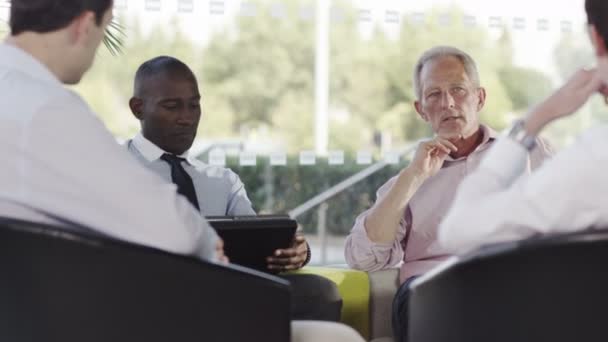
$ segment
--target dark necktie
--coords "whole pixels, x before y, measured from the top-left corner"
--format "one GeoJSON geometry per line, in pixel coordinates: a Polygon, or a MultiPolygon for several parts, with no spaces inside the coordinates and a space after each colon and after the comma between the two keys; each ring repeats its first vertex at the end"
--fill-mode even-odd
{"type": "Polygon", "coordinates": [[[193,183],[192,179],[180,163],[186,159],[178,157],[174,155],[165,153],[160,158],[165,161],[170,165],[171,169],[171,175],[173,183],[177,184],[177,188],[178,193],[186,197],[197,210],[200,210],[193,183]]]}

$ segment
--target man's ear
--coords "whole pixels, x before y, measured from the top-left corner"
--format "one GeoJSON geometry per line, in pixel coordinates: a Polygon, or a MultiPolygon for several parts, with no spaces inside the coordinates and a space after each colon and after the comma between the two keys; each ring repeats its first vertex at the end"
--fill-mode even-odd
{"type": "Polygon", "coordinates": [[[143,110],[143,100],[139,98],[135,97],[132,97],[129,101],[129,106],[131,110],[131,111],[136,118],[141,121],[144,119],[143,110]]]}
{"type": "Polygon", "coordinates": [[[477,89],[478,99],[477,112],[480,112],[483,108],[485,104],[486,98],[486,92],[485,88],[481,87],[477,89]]]}
{"type": "Polygon", "coordinates": [[[414,108],[415,106],[416,111],[422,119],[426,122],[430,121],[429,120],[428,117],[422,110],[422,106],[420,102],[421,101],[416,100],[414,103],[414,108]]]}
{"type": "Polygon", "coordinates": [[[600,57],[605,56],[608,54],[606,43],[601,34],[600,35],[595,26],[596,25],[591,24],[590,26],[589,24],[589,34],[591,42],[594,47],[596,56],[600,57]]]}
{"type": "Polygon", "coordinates": [[[73,20],[68,27],[70,43],[74,44],[86,40],[90,32],[93,25],[97,25],[95,13],[91,11],[85,11],[73,20]]]}

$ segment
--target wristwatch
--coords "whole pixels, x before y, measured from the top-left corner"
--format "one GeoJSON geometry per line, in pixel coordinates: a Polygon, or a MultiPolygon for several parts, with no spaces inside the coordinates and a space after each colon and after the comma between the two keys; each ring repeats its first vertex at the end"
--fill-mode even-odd
{"type": "Polygon", "coordinates": [[[307,241],[307,255],[306,259],[302,265],[303,266],[307,265],[310,262],[311,258],[311,250],[309,245],[307,241]]]}
{"type": "Polygon", "coordinates": [[[533,149],[536,145],[536,136],[528,134],[524,129],[525,121],[524,119],[520,119],[515,121],[512,127],[508,133],[507,136],[511,139],[517,142],[529,151],[533,149]]]}

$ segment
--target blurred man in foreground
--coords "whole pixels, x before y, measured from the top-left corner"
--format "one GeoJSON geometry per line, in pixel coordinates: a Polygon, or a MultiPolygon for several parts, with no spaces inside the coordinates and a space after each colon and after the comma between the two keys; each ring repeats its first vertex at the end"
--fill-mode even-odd
{"type": "Polygon", "coordinates": [[[535,146],[536,138],[549,123],[572,115],[595,94],[600,93],[606,98],[608,94],[608,3],[604,0],[586,0],[585,5],[589,25],[588,31],[597,59],[597,67],[590,69],[581,69],[564,85],[544,101],[532,109],[521,119],[515,122],[507,136],[499,140],[484,159],[477,171],[465,179],[457,194],[454,204],[441,224],[440,240],[444,248],[461,253],[483,244],[525,238],[538,233],[561,232],[571,232],[592,227],[604,227],[608,225],[608,202],[604,199],[608,189],[608,124],[600,125],[583,134],[577,142],[564,150],[523,181],[517,181],[525,170],[526,162],[525,157],[535,146]]]}

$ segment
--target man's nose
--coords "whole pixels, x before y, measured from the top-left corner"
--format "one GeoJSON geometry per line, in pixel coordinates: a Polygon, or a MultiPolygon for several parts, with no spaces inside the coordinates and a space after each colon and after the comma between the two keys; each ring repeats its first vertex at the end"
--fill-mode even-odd
{"type": "Polygon", "coordinates": [[[453,108],[455,103],[453,96],[448,92],[443,92],[441,102],[442,108],[453,108]]]}
{"type": "Polygon", "coordinates": [[[196,121],[199,114],[196,110],[192,110],[188,108],[184,108],[179,114],[178,118],[177,123],[181,125],[193,125],[196,121]]]}

